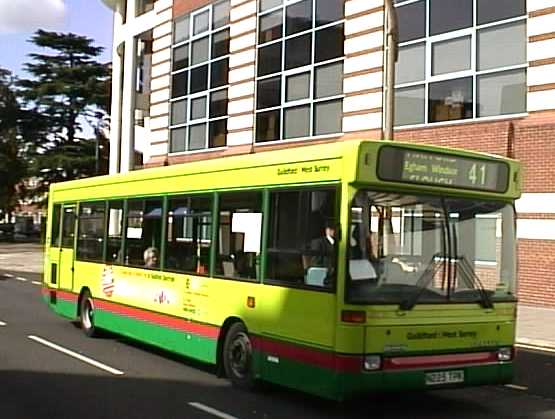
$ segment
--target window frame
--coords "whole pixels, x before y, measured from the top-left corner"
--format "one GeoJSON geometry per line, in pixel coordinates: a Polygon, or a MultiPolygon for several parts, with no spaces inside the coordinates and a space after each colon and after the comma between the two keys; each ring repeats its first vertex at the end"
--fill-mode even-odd
{"type": "MultiPolygon", "coordinates": [[[[340,94],[319,98],[315,98],[316,69],[335,63],[345,63],[345,50],[342,56],[318,62],[316,60],[316,36],[320,31],[339,26],[345,26],[346,19],[344,14],[343,19],[318,26],[316,20],[316,0],[310,0],[312,4],[312,23],[311,28],[287,35],[287,7],[306,0],[284,0],[281,4],[262,11],[260,7],[260,1],[257,1],[257,22],[259,26],[261,18],[282,10],[282,32],[281,37],[266,42],[260,43],[259,27],[257,25],[256,44],[255,107],[254,112],[255,125],[254,130],[254,144],[263,145],[281,143],[285,141],[294,141],[335,137],[343,135],[343,111],[339,116],[341,123],[341,131],[336,133],[315,135],[315,108],[318,103],[325,102],[342,101],[346,96],[343,90],[340,94]],[[286,68],[286,45],[289,40],[302,37],[310,34],[311,40],[311,51],[309,64],[289,69],[286,68]],[[308,136],[285,138],[285,110],[301,106],[309,106],[308,136]],[[280,77],[281,88],[279,105],[263,108],[258,108],[258,83],[263,80],[280,77]],[[257,135],[258,115],[272,111],[279,111],[280,127],[278,140],[259,141],[257,135]],[[281,44],[281,71],[258,75],[260,49],[277,44],[281,44]],[[309,97],[287,102],[287,77],[303,73],[310,73],[309,97]]],[[[342,81],[344,73],[343,66],[342,81]]]]}
{"type": "Polygon", "coordinates": [[[70,249],[75,252],[77,233],[77,227],[79,207],[78,203],[74,202],[62,204],[61,209],[60,237],[60,249],[70,249]],[[65,236],[64,229],[65,223],[66,209],[73,209],[73,230],[72,245],[65,244],[65,236]]]}
{"type": "MultiPolygon", "coordinates": [[[[334,212],[334,218],[339,226],[341,209],[341,194],[342,184],[335,182],[322,182],[324,183],[299,186],[287,185],[272,187],[229,189],[206,191],[194,191],[176,194],[150,195],[142,195],[85,201],[70,204],[59,204],[62,213],[65,205],[73,207],[76,214],[76,234],[74,238],[74,250],[76,239],[79,233],[79,217],[81,205],[100,202],[104,204],[104,218],[102,260],[81,260],[79,261],[136,269],[165,272],[182,276],[192,275],[204,278],[208,280],[213,279],[252,283],[336,294],[339,278],[337,274],[332,286],[328,287],[315,286],[303,284],[292,284],[287,282],[269,278],[267,274],[268,252],[271,216],[270,201],[272,193],[314,191],[329,191],[335,193],[334,212]],[[260,194],[260,212],[262,216],[260,239],[260,251],[258,258],[257,278],[226,277],[217,273],[215,267],[218,255],[221,202],[222,194],[247,193],[260,194]],[[170,199],[203,197],[210,200],[211,228],[211,246],[209,252],[209,264],[207,273],[203,274],[181,271],[167,268],[166,264],[168,229],[168,217],[170,199]],[[125,262],[129,244],[127,235],[130,201],[160,201],[162,206],[159,258],[158,267],[152,268],[131,264],[125,262]],[[122,255],[122,261],[108,261],[108,239],[111,203],[120,202],[122,207],[121,236],[120,251],[122,255]]],[[[342,240],[341,233],[338,228],[338,241],[342,240]]],[[[338,246],[337,260],[339,264],[339,250],[338,246]]],[[[62,234],[62,229],[60,225],[60,239],[62,234]]]]}
{"type": "Polygon", "coordinates": [[[80,201],[78,207],[76,238],[75,253],[75,260],[83,262],[105,263],[106,259],[107,241],[107,237],[108,225],[107,227],[108,216],[107,212],[108,208],[108,200],[91,200],[89,201],[80,201]],[[83,206],[89,205],[92,204],[103,204],[103,208],[104,212],[103,214],[102,237],[102,244],[101,253],[99,257],[94,259],[80,257],[79,252],[79,246],[81,230],[81,217],[83,206]]]}
{"type": "Polygon", "coordinates": [[[214,277],[212,274],[212,260],[215,247],[214,240],[214,229],[215,225],[214,218],[214,207],[216,198],[214,193],[207,192],[203,193],[193,192],[194,193],[175,194],[164,196],[163,215],[163,229],[161,251],[163,258],[160,262],[163,271],[183,275],[192,275],[209,278],[214,277]],[[189,198],[193,199],[198,198],[204,198],[209,200],[210,204],[210,216],[211,220],[210,227],[210,242],[208,264],[208,268],[206,273],[197,273],[190,271],[170,268],[166,267],[167,263],[168,247],[169,243],[168,239],[169,233],[169,213],[171,209],[171,205],[170,204],[172,200],[188,199],[189,198]]]}
{"type": "MultiPolygon", "coordinates": [[[[265,190],[266,209],[263,227],[265,231],[263,229],[263,237],[265,233],[265,240],[263,244],[264,254],[264,260],[262,278],[262,284],[270,286],[303,290],[314,291],[336,295],[340,278],[338,274],[338,269],[336,269],[336,274],[332,286],[327,287],[323,286],[310,285],[302,283],[293,283],[277,279],[270,278],[267,273],[268,248],[270,240],[270,225],[273,220],[273,215],[270,206],[272,193],[293,192],[333,191],[335,193],[334,212],[334,218],[340,226],[341,214],[341,201],[342,183],[325,183],[317,185],[297,186],[286,185],[265,190]]],[[[339,253],[339,245],[343,239],[343,235],[340,228],[338,228],[337,235],[337,240],[339,244],[336,249],[336,265],[340,264],[339,253]]]]}
{"type": "Polygon", "coordinates": [[[115,199],[110,199],[106,200],[106,215],[104,249],[104,263],[106,264],[120,266],[125,266],[124,262],[125,248],[125,243],[127,223],[126,215],[127,207],[127,198],[117,198],[115,199]],[[122,211],[121,216],[122,217],[121,224],[121,239],[119,251],[123,259],[120,262],[118,259],[114,260],[108,260],[108,245],[110,237],[109,233],[110,223],[110,210],[112,209],[111,204],[115,202],[121,202],[122,205],[121,210],[122,211]]]}
{"type": "Polygon", "coordinates": [[[62,204],[58,203],[59,204],[53,204],[52,209],[52,214],[50,232],[50,247],[59,248],[61,247],[62,213],[62,204]]]}
{"type": "Polygon", "coordinates": [[[230,20],[224,25],[214,28],[214,6],[226,1],[216,2],[193,11],[187,15],[180,16],[173,20],[172,30],[170,86],[170,119],[169,128],[170,132],[169,149],[169,155],[191,154],[227,148],[227,137],[228,133],[227,124],[229,117],[229,108],[223,116],[210,117],[210,106],[212,94],[225,91],[228,98],[230,85],[229,78],[229,61],[232,53],[228,49],[227,54],[213,58],[214,36],[227,31],[228,35],[228,44],[231,37],[230,33],[231,25],[230,20]],[[210,147],[210,127],[213,122],[218,122],[226,120],[226,144],[222,146],[210,147]],[[191,74],[194,70],[207,66],[207,88],[197,92],[191,93],[192,79],[191,74]],[[193,43],[204,38],[208,38],[207,59],[199,63],[193,64],[192,59],[193,43]],[[212,70],[216,64],[227,60],[227,82],[216,87],[211,87],[212,81],[212,70]],[[191,149],[190,134],[191,128],[200,125],[204,125],[205,136],[203,147],[191,149]],[[188,51],[188,66],[174,70],[174,50],[187,45],[188,51]],[[175,42],[175,22],[186,17],[189,21],[188,38],[179,42],[175,42]],[[187,74],[186,94],[173,97],[173,80],[175,76],[183,73],[187,74]],[[206,98],[205,116],[194,120],[190,118],[193,100],[202,97],[206,98]],[[172,103],[184,101],[186,118],[184,122],[173,124],[172,103]],[[184,150],[173,150],[171,138],[171,133],[180,129],[185,128],[184,150]],[[196,34],[194,32],[194,18],[207,12],[209,21],[208,29],[196,34]]]}
{"type": "MultiPolygon", "coordinates": [[[[419,127],[463,123],[477,121],[503,119],[527,115],[527,108],[522,112],[493,115],[480,117],[478,110],[478,80],[480,76],[514,70],[522,70],[526,75],[529,65],[527,60],[523,63],[505,66],[484,70],[478,70],[477,66],[478,42],[478,33],[482,30],[506,25],[511,23],[522,22],[527,26],[527,14],[506,19],[497,20],[483,24],[477,24],[477,0],[473,0],[473,22],[471,27],[430,36],[430,0],[424,0],[426,9],[425,22],[425,37],[399,43],[399,48],[421,43],[425,43],[425,71],[423,80],[401,83],[395,83],[395,92],[404,88],[424,86],[424,121],[420,123],[400,125],[395,124],[395,129],[410,129],[419,127]],[[430,85],[434,82],[458,79],[464,77],[472,77],[472,117],[434,122],[430,122],[430,85]],[[471,64],[470,69],[432,76],[432,47],[438,42],[457,39],[466,36],[471,36],[471,64]]],[[[408,0],[395,2],[394,7],[401,7],[416,3],[423,0],[408,0]]],[[[525,48],[528,40],[524,40],[525,48]]],[[[526,97],[524,103],[526,104],[526,97]]]]}
{"type": "Polygon", "coordinates": [[[210,267],[210,274],[211,278],[239,282],[243,282],[264,284],[266,249],[267,251],[267,229],[266,225],[267,221],[267,188],[249,188],[244,189],[218,190],[214,192],[217,196],[214,201],[214,211],[212,215],[213,225],[213,233],[215,237],[212,248],[210,267]],[[221,203],[222,194],[250,193],[260,195],[260,212],[262,216],[260,239],[259,267],[256,273],[256,278],[230,277],[216,272],[216,265],[218,263],[220,240],[220,217],[222,208],[221,203]]]}
{"type": "MultiPolygon", "coordinates": [[[[134,196],[123,199],[124,203],[123,220],[123,228],[122,237],[123,243],[121,247],[122,251],[123,259],[118,265],[128,268],[143,269],[153,271],[162,271],[164,267],[162,262],[164,255],[165,248],[164,245],[164,240],[166,233],[165,229],[166,215],[164,210],[166,207],[167,195],[155,195],[153,196],[134,196]],[[144,216],[146,206],[149,201],[154,202],[159,201],[160,203],[161,214],[160,219],[160,231],[159,235],[160,243],[158,247],[158,267],[147,267],[142,264],[140,265],[127,262],[129,248],[128,243],[129,207],[129,201],[142,202],[142,213],[141,217],[142,221],[141,226],[144,226],[144,216]]],[[[140,240],[144,240],[142,237],[140,240]]]]}

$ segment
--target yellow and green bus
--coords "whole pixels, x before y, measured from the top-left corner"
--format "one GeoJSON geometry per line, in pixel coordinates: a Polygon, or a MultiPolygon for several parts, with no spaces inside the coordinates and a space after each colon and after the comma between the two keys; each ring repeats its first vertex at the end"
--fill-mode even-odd
{"type": "Polygon", "coordinates": [[[52,185],[50,190],[43,298],[56,313],[79,322],[89,337],[105,329],[187,357],[216,365],[218,373],[241,387],[252,388],[260,379],[337,400],[371,392],[457,387],[510,382],[513,372],[516,306],[516,252],[514,200],[520,196],[521,170],[518,162],[496,156],[430,146],[374,141],[343,141],[143,170],[52,185]]]}

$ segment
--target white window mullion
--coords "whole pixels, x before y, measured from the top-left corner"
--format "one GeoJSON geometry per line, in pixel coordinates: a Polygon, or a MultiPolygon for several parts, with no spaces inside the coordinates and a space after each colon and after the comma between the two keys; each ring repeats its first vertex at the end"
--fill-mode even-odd
{"type": "Polygon", "coordinates": [[[311,62],[309,86],[309,98],[310,102],[309,109],[309,135],[314,137],[315,131],[314,123],[315,107],[314,103],[315,81],[315,54],[316,32],[316,0],[312,0],[312,6],[313,10],[312,17],[311,47],[311,62]]]}
{"type": "Polygon", "coordinates": [[[432,68],[431,64],[432,62],[431,53],[430,30],[430,1],[425,1],[426,5],[425,6],[425,23],[426,45],[425,51],[426,55],[425,64],[425,81],[424,86],[425,90],[424,92],[425,104],[424,102],[425,117],[424,124],[427,124],[429,120],[429,83],[428,81],[431,75],[432,68]]]}

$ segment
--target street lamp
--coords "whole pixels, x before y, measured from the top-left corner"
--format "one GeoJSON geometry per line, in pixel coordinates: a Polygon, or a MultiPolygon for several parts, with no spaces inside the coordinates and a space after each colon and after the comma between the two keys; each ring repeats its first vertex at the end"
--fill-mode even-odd
{"type": "Polygon", "coordinates": [[[386,41],[386,59],[385,64],[386,68],[385,91],[385,119],[382,134],[384,140],[394,141],[394,132],[395,98],[394,94],[395,74],[395,66],[398,56],[398,24],[397,17],[393,3],[393,0],[385,0],[385,9],[387,26],[386,41]]]}

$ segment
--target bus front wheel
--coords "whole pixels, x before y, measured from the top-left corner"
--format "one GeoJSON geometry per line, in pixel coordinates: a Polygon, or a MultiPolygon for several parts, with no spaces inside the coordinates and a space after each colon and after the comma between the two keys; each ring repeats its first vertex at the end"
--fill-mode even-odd
{"type": "Polygon", "coordinates": [[[95,326],[94,319],[94,306],[93,302],[92,297],[89,291],[84,291],[81,299],[80,310],[80,324],[82,329],[87,336],[92,337],[97,336],[98,332],[95,326]]]}
{"type": "Polygon", "coordinates": [[[229,329],[225,339],[223,351],[223,362],[226,375],[235,386],[247,389],[253,389],[255,385],[253,366],[253,355],[252,346],[245,324],[238,322],[232,325],[229,329]]]}

